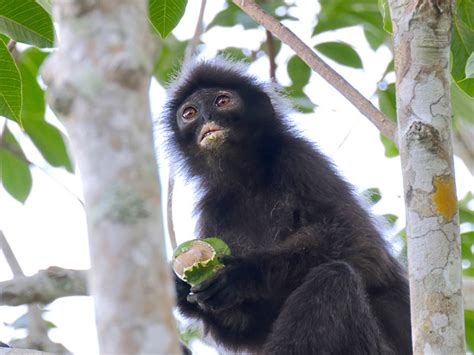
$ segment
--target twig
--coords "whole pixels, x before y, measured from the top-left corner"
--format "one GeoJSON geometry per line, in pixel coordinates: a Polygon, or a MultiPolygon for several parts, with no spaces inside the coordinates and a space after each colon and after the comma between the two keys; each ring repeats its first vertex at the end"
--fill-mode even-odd
{"type": "Polygon", "coordinates": [[[19,264],[3,232],[3,231],[0,230],[0,248],[2,251],[9,266],[13,273],[14,277],[19,277],[24,276],[23,272],[20,265],[19,264]]]}
{"type": "Polygon", "coordinates": [[[266,29],[267,54],[269,59],[270,69],[270,77],[273,82],[276,82],[276,69],[275,54],[275,50],[273,38],[272,33],[266,29]]]}
{"type": "Polygon", "coordinates": [[[11,280],[0,282],[0,305],[16,306],[24,304],[31,304],[35,303],[46,304],[50,303],[58,298],[70,296],[84,296],[88,295],[87,286],[87,277],[88,271],[84,270],[77,270],[65,269],[53,266],[41,271],[34,275],[29,277],[21,276],[11,280]]]}
{"type": "Polygon", "coordinates": [[[18,43],[14,40],[10,39],[7,45],[7,49],[11,52],[9,53],[14,53],[16,49],[16,43],[18,43]]]}
{"type": "MultiPolygon", "coordinates": [[[[168,236],[172,250],[176,249],[177,245],[176,235],[174,230],[172,208],[173,202],[174,180],[174,170],[170,168],[168,180],[167,217],[167,222],[168,236]]],[[[206,4],[206,0],[201,0],[201,4],[200,11],[198,17],[194,34],[186,50],[184,62],[186,62],[192,58],[196,53],[197,46],[204,29],[204,25],[203,20],[206,4]]]]}
{"type": "Polygon", "coordinates": [[[44,168],[32,162],[28,159],[25,158],[25,160],[29,165],[38,169],[44,173],[47,176],[55,183],[60,186],[75,199],[79,202],[83,209],[85,209],[85,205],[84,203],[79,196],[78,196],[73,192],[62,182],[52,175],[44,168]]]}
{"type": "Polygon", "coordinates": [[[350,84],[327,64],[309,47],[285,26],[273,17],[264,11],[252,0],[234,0],[232,1],[257,22],[263,26],[269,31],[294,50],[297,55],[311,68],[322,77],[345,97],[363,114],[379,129],[381,133],[392,140],[397,144],[395,139],[396,125],[361,94],[350,84]]]}
{"type": "Polygon", "coordinates": [[[474,278],[464,277],[463,278],[463,290],[464,304],[464,308],[467,310],[474,310],[474,278]]]}
{"type": "Polygon", "coordinates": [[[198,17],[194,34],[186,50],[186,53],[184,62],[188,61],[191,57],[195,54],[197,46],[204,29],[204,25],[203,20],[206,4],[206,0],[201,0],[201,4],[200,11],[198,17]]]}
{"type": "Polygon", "coordinates": [[[168,236],[172,250],[175,250],[177,246],[176,233],[175,235],[173,220],[173,214],[172,210],[173,206],[174,179],[174,169],[171,168],[169,172],[168,183],[168,189],[167,212],[167,224],[168,236]]]}

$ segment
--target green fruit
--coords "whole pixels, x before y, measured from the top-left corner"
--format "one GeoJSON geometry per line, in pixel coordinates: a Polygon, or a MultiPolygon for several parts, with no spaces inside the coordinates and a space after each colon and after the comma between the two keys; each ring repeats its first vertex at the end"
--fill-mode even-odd
{"type": "Polygon", "coordinates": [[[172,267],[177,276],[191,285],[195,285],[209,278],[218,270],[225,266],[219,261],[218,257],[224,255],[230,255],[230,250],[225,242],[218,238],[207,238],[203,239],[197,239],[188,241],[181,244],[177,247],[173,255],[172,267]]]}

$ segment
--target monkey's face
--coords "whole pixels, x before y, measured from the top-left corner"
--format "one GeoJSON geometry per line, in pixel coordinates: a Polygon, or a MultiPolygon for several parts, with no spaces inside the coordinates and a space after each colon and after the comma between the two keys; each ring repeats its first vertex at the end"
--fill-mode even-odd
{"type": "Polygon", "coordinates": [[[242,98],[236,91],[232,90],[213,88],[204,88],[196,91],[185,100],[178,109],[176,115],[176,120],[181,142],[189,149],[204,152],[212,152],[223,149],[223,145],[230,142],[236,142],[241,140],[238,127],[244,107],[242,98]]]}

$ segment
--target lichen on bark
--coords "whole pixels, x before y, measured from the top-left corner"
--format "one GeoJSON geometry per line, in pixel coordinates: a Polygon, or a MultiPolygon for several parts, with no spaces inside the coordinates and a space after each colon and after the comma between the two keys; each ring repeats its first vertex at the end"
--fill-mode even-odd
{"type": "Polygon", "coordinates": [[[389,0],[394,31],[394,41],[397,99],[398,135],[404,182],[407,224],[408,262],[409,268],[414,354],[465,354],[463,310],[461,287],[461,263],[459,230],[452,150],[449,57],[452,20],[452,0],[389,0]]]}

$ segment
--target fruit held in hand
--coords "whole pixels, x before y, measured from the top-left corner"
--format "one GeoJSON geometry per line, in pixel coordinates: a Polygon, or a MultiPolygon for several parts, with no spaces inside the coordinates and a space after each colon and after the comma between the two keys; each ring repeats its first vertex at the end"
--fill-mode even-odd
{"type": "Polygon", "coordinates": [[[225,266],[219,261],[218,257],[224,255],[230,255],[230,250],[225,242],[218,238],[207,238],[205,239],[197,239],[188,241],[183,243],[177,247],[173,255],[172,266],[176,275],[184,281],[192,285],[195,285],[209,278],[218,270],[225,266]]]}

